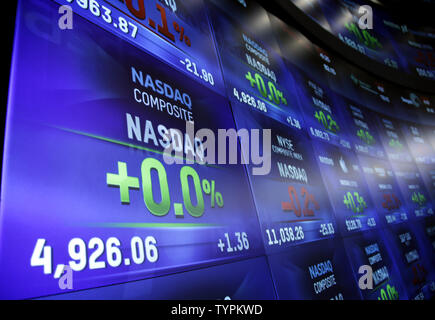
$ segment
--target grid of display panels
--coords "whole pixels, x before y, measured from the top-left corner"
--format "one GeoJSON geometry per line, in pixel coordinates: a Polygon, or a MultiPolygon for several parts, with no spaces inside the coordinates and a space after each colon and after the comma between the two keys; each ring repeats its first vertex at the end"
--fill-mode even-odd
{"type": "MultiPolygon", "coordinates": [[[[289,0],[293,5],[304,13],[325,30],[335,36],[347,46],[367,57],[391,68],[423,79],[435,80],[435,27],[431,26],[421,25],[420,17],[412,15],[404,17],[398,17],[389,12],[388,8],[370,0],[289,0]],[[370,29],[360,29],[359,22],[366,23],[371,22],[370,29]],[[363,14],[370,12],[372,19],[366,20],[363,14]]],[[[404,8],[409,4],[403,3],[404,8]]]]}
{"type": "Polygon", "coordinates": [[[307,38],[251,1],[160,0],[21,0],[18,4],[3,158],[0,224],[0,298],[103,299],[431,299],[435,290],[435,217],[435,96],[385,83],[310,42],[307,38]],[[260,146],[256,154],[238,146],[236,164],[218,161],[218,149],[205,133],[214,132],[216,139],[223,128],[229,132],[247,132],[253,146],[256,138],[267,147],[265,132],[270,132],[270,158],[260,146]],[[373,271],[373,289],[359,289],[360,267],[367,264],[373,271]],[[63,14],[58,8],[69,4],[74,12],[72,30],[61,28],[63,14]],[[67,265],[73,273],[73,289],[59,285],[67,265]],[[258,174],[259,168],[271,166],[267,174],[258,174]],[[171,146],[173,157],[163,154],[171,146]]]}

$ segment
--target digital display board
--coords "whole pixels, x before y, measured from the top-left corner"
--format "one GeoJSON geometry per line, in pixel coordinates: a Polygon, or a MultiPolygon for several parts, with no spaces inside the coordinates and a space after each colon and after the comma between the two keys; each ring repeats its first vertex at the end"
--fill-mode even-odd
{"type": "Polygon", "coordinates": [[[378,12],[379,15],[382,22],[382,26],[390,35],[391,43],[397,53],[402,64],[407,72],[422,78],[427,79],[434,80],[435,76],[434,29],[430,27],[422,27],[414,28],[415,24],[410,21],[406,21],[398,19],[389,15],[384,10],[378,12]]]}
{"type": "Polygon", "coordinates": [[[406,210],[405,203],[391,166],[387,161],[366,156],[360,155],[359,160],[366,180],[374,202],[377,208],[378,214],[381,220],[385,225],[402,222],[406,222],[409,218],[410,213],[406,210]]]}
{"type": "Polygon", "coordinates": [[[373,289],[360,290],[364,300],[389,300],[408,299],[408,294],[405,289],[397,267],[393,257],[387,248],[388,245],[380,232],[365,232],[361,234],[350,237],[344,239],[344,245],[347,250],[351,266],[355,274],[361,265],[367,265],[372,267],[373,273],[373,289]]]}
{"type": "Polygon", "coordinates": [[[347,124],[349,135],[356,153],[364,155],[368,155],[379,158],[385,158],[385,152],[381,142],[376,124],[373,120],[374,114],[371,110],[363,107],[357,103],[342,96],[336,96],[336,104],[340,106],[345,118],[345,123],[347,124]]]}
{"type": "MultiPolygon", "coordinates": [[[[37,296],[61,292],[54,277],[63,264],[69,264],[76,274],[75,287],[79,289],[161,275],[176,271],[184,271],[196,265],[212,265],[216,263],[261,255],[264,251],[258,228],[258,222],[244,169],[241,165],[207,165],[198,163],[204,155],[202,142],[186,132],[185,123],[192,120],[197,128],[222,129],[234,127],[229,104],[223,96],[209,89],[197,90],[197,82],[117,37],[77,16],[75,20],[76,32],[63,32],[57,28],[60,43],[51,43],[36,30],[30,30],[24,18],[18,27],[17,47],[22,48],[17,54],[14,67],[16,74],[28,74],[16,80],[12,94],[16,107],[8,114],[8,125],[22,133],[9,137],[6,148],[11,161],[5,161],[6,172],[4,180],[12,182],[3,189],[2,243],[20,243],[21,251],[12,246],[2,247],[2,293],[15,297],[37,296]],[[171,142],[182,164],[168,165],[164,160],[163,149],[171,142]],[[39,222],[23,234],[15,230],[16,219],[39,222]],[[59,78],[59,69],[64,73],[64,80],[53,87],[52,81],[38,81],[41,77],[51,79],[59,78]],[[73,47],[78,43],[86,43],[86,51],[79,51],[83,46],[73,47]],[[22,184],[20,175],[33,176],[22,184]],[[35,286],[25,289],[27,281],[36,282],[35,286]],[[36,63],[32,58],[36,53],[39,59],[36,63]],[[64,42],[71,44],[65,50],[64,42]]],[[[57,5],[51,2],[44,2],[36,6],[26,0],[22,8],[22,15],[57,13],[57,5]]]]}
{"type": "Polygon", "coordinates": [[[399,269],[400,273],[409,293],[413,299],[424,299],[429,287],[433,280],[433,275],[429,274],[430,262],[425,255],[427,251],[422,248],[423,244],[416,238],[416,234],[405,224],[400,225],[396,225],[386,231],[385,233],[391,244],[392,251],[396,256],[395,260],[399,269]]]}
{"type": "MultiPolygon", "coordinates": [[[[253,1],[231,0],[22,0],[18,2],[4,142],[0,222],[0,299],[268,299],[363,300],[431,299],[435,291],[434,211],[435,191],[435,151],[434,93],[418,92],[389,83],[350,64],[316,44],[253,1]],[[361,285],[361,268],[371,268],[373,285],[370,289],[361,285]],[[74,12],[72,30],[60,26],[68,7],[74,12]],[[71,286],[61,284],[68,272],[74,274],[71,286]]],[[[349,3],[329,0],[339,9],[314,2],[308,13],[329,31],[340,35],[372,58],[399,68],[410,68],[387,41],[391,35],[387,27],[381,33],[367,35],[352,25],[355,13],[349,3]],[[351,17],[343,26],[336,15],[351,17]]],[[[428,41],[429,37],[409,27],[412,38],[428,41]]]]}
{"type": "Polygon", "coordinates": [[[272,281],[268,264],[265,257],[260,257],[234,263],[210,267],[166,276],[131,282],[124,283],[106,287],[62,294],[46,297],[40,299],[59,300],[71,299],[110,300],[117,300],[121,299],[136,300],[142,300],[146,299],[151,300],[165,299],[186,300],[234,300],[268,300],[276,298],[275,290],[272,281]],[[225,278],[225,281],[209,281],[217,275],[221,278],[225,278]],[[174,283],[178,284],[174,287],[174,283]]]}
{"type": "Polygon", "coordinates": [[[178,1],[129,1],[108,0],[101,3],[97,1],[56,0],[59,5],[70,5],[75,13],[89,20],[121,38],[133,43],[140,48],[155,55],[174,68],[180,70],[206,87],[222,93],[223,83],[213,42],[213,38],[204,5],[203,0],[193,0],[186,3],[178,1]]]}
{"type": "Polygon", "coordinates": [[[373,60],[390,68],[422,79],[435,80],[434,59],[434,31],[433,27],[415,24],[411,19],[399,19],[391,15],[386,7],[374,1],[362,0],[291,0],[291,4],[315,22],[322,28],[332,34],[346,46],[373,60]],[[368,11],[359,9],[365,6],[370,6],[370,19],[364,18],[368,11]],[[372,27],[363,29],[359,25],[360,21],[367,24],[369,19],[372,27]]]}
{"type": "Polygon", "coordinates": [[[360,166],[356,155],[351,151],[328,145],[320,142],[314,143],[315,154],[332,203],[334,207],[335,218],[343,235],[356,231],[369,230],[377,227],[379,223],[375,205],[371,199],[367,185],[363,176],[363,171],[360,166]]]}
{"type": "Polygon", "coordinates": [[[343,244],[340,240],[329,239],[322,241],[299,246],[288,252],[276,254],[270,256],[270,266],[275,280],[277,293],[279,299],[336,300],[359,300],[360,296],[358,287],[352,273],[350,265],[347,261],[346,255],[343,244]]]}
{"type": "Polygon", "coordinates": [[[375,30],[359,28],[358,24],[360,16],[358,10],[360,6],[366,4],[364,1],[328,0],[326,1],[320,1],[322,9],[330,27],[331,32],[339,38],[342,42],[370,58],[396,69],[399,68],[399,60],[389,41],[389,33],[383,28],[379,27],[381,19],[378,14],[373,15],[373,24],[377,26],[375,30]]]}
{"type": "Polygon", "coordinates": [[[429,196],[427,192],[420,174],[415,164],[409,164],[392,162],[392,167],[403,196],[407,210],[411,216],[417,218],[430,216],[434,214],[432,203],[428,200],[429,196]]]}
{"type": "Polygon", "coordinates": [[[404,136],[400,127],[400,123],[395,119],[382,114],[374,114],[375,120],[377,120],[379,136],[387,156],[390,161],[411,162],[413,161],[413,157],[408,148],[404,136]]]}

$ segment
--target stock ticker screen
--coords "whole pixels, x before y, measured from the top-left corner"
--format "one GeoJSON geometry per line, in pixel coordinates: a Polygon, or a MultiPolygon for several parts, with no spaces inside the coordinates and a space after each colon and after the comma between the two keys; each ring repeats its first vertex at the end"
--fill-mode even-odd
{"type": "MultiPolygon", "coordinates": [[[[279,299],[388,300],[431,299],[435,293],[435,93],[419,92],[386,82],[310,41],[304,35],[252,1],[217,0],[18,0],[4,142],[0,222],[0,299],[279,299]],[[372,268],[372,287],[360,287],[361,265],[372,268]],[[61,28],[64,5],[73,10],[72,28],[61,28]],[[58,284],[67,267],[73,274],[73,288],[64,288],[58,284]]],[[[372,58],[407,73],[433,78],[432,52],[425,46],[421,55],[408,46],[429,33],[392,33],[395,23],[384,23],[376,34],[361,34],[350,18],[344,25],[337,15],[353,15],[349,2],[330,0],[304,8],[311,17],[348,44],[372,58]]]]}
{"type": "Polygon", "coordinates": [[[378,5],[379,1],[359,0],[288,0],[305,13],[320,26],[334,35],[346,45],[366,56],[389,67],[426,79],[435,80],[435,27],[420,26],[410,19],[399,19],[388,12],[387,8],[378,5]],[[359,7],[366,5],[370,5],[374,13],[373,18],[373,23],[376,27],[372,29],[360,29],[357,24],[360,16],[359,7]]]}

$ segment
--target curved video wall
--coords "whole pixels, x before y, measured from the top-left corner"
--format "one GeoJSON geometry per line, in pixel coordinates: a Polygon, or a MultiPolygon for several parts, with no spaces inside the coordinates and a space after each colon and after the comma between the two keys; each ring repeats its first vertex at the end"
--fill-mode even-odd
{"type": "MultiPolygon", "coordinates": [[[[0,298],[19,299],[367,299],[372,300],[431,299],[435,291],[435,92],[401,86],[350,63],[353,57],[342,57],[313,43],[299,31],[252,1],[154,0],[20,0],[18,4],[6,123],[1,190],[0,237],[0,298]]],[[[410,77],[434,74],[433,68],[398,53],[409,35],[423,36],[410,30],[395,42],[383,42],[384,31],[369,37],[382,51],[360,42],[356,49],[410,77]]],[[[322,18],[307,11],[327,29],[351,44],[359,29],[337,26],[337,15],[350,8],[338,1],[339,8],[321,6],[322,18]]]]}
{"type": "MultiPolygon", "coordinates": [[[[403,4],[401,15],[397,15],[397,8],[390,9],[378,1],[360,0],[293,0],[289,1],[278,1],[296,17],[303,18],[304,14],[317,24],[319,28],[312,31],[322,33],[321,28],[332,35],[346,46],[353,49],[357,55],[362,55],[385,66],[392,71],[402,72],[415,81],[419,79],[434,81],[435,77],[434,67],[435,63],[434,47],[435,43],[435,29],[432,25],[425,25],[425,20],[420,21],[420,16],[424,16],[425,12],[419,12],[414,17],[414,6],[423,10],[430,10],[434,7],[428,4],[425,8],[420,2],[403,4]],[[360,22],[364,24],[363,30],[359,27],[360,22]]],[[[349,58],[354,61],[354,56],[349,58]]]]}

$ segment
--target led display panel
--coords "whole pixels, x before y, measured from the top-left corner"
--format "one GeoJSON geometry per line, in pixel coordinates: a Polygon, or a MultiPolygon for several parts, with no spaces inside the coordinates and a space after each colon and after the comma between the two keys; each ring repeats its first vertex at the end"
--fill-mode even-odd
{"type": "MultiPolygon", "coordinates": [[[[4,140],[0,219],[0,299],[253,299],[366,300],[431,299],[435,292],[435,110],[435,93],[402,87],[358,67],[329,48],[323,48],[252,0],[19,0],[17,10],[4,140]],[[73,274],[73,285],[62,282],[69,271],[73,274]],[[72,24],[68,27],[67,11],[72,9],[72,24]],[[369,287],[363,276],[368,269],[370,274],[369,287]]],[[[431,29],[397,21],[387,15],[376,18],[381,27],[376,32],[362,31],[355,22],[357,6],[363,1],[292,1],[320,25],[362,53],[397,70],[431,78],[431,29]]]]}

